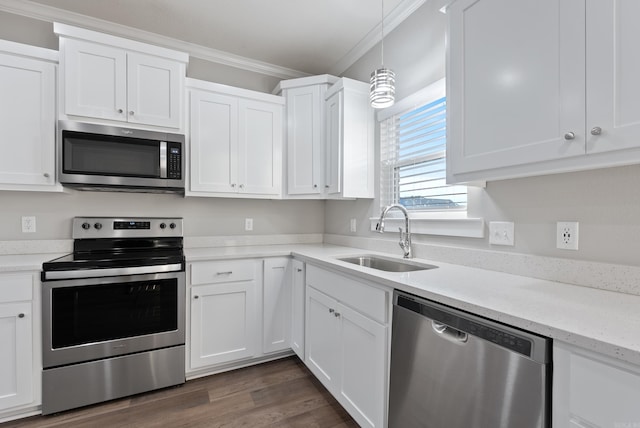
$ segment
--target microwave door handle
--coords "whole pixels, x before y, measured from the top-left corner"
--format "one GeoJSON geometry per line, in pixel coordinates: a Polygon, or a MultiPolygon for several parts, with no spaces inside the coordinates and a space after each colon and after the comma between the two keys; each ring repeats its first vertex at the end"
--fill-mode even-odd
{"type": "Polygon", "coordinates": [[[160,141],[160,178],[167,178],[167,142],[165,141],[160,141]]]}

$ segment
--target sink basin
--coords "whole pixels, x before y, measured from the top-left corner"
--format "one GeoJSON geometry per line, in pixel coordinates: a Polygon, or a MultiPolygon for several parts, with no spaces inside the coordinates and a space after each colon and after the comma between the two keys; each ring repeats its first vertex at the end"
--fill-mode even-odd
{"type": "Polygon", "coordinates": [[[342,258],[338,258],[338,260],[357,265],[374,269],[390,272],[407,272],[425,270],[437,268],[436,266],[404,259],[390,258],[374,255],[359,255],[357,256],[351,256],[342,258]]]}

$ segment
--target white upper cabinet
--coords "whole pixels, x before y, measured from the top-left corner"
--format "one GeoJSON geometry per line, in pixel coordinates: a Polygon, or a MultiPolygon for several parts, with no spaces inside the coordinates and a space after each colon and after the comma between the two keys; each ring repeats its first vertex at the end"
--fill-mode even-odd
{"type": "Polygon", "coordinates": [[[193,196],[211,196],[269,198],[279,198],[281,193],[282,171],[283,109],[284,99],[281,97],[192,79],[188,79],[190,106],[189,117],[190,173],[189,188],[186,194],[193,196]]]}
{"type": "Polygon", "coordinates": [[[286,134],[287,152],[287,192],[288,196],[297,195],[320,195],[324,193],[325,186],[325,140],[324,107],[325,93],[331,84],[339,79],[329,74],[282,81],[276,91],[282,93],[286,100],[286,112],[287,130],[286,134]]]}
{"type": "Polygon", "coordinates": [[[26,190],[47,191],[62,190],[55,182],[55,93],[57,52],[6,41],[0,41],[0,109],[0,127],[2,134],[0,141],[0,190],[26,190]]]}
{"type": "Polygon", "coordinates": [[[325,187],[329,198],[374,198],[374,115],[369,103],[369,84],[345,78],[342,78],[328,90],[325,97],[325,132],[327,140],[326,151],[325,187]]]}
{"type": "Polygon", "coordinates": [[[55,23],[54,30],[60,37],[61,63],[61,86],[62,90],[61,117],[74,119],[89,118],[105,121],[114,121],[146,126],[178,129],[182,128],[183,96],[187,54],[55,23]]]}
{"type": "Polygon", "coordinates": [[[499,179],[619,165],[640,162],[640,108],[636,101],[640,92],[640,85],[635,77],[640,69],[640,53],[634,46],[640,34],[635,24],[640,16],[640,5],[632,0],[599,0],[573,1],[551,0],[542,2],[499,0],[458,0],[449,7],[449,49],[447,69],[448,124],[448,178],[450,182],[499,179]]]}

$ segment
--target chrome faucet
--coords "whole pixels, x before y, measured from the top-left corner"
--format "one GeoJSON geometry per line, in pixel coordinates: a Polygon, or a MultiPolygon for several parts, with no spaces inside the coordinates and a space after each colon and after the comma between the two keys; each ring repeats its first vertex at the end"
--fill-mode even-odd
{"type": "Polygon", "coordinates": [[[411,243],[411,238],[409,222],[409,216],[408,212],[405,207],[399,204],[393,204],[385,207],[382,212],[380,218],[378,225],[376,226],[376,230],[380,233],[384,233],[384,221],[387,214],[391,209],[396,208],[400,210],[404,214],[405,218],[405,231],[403,234],[402,227],[399,228],[400,234],[400,238],[399,245],[402,249],[404,253],[403,258],[412,258],[411,243]]]}

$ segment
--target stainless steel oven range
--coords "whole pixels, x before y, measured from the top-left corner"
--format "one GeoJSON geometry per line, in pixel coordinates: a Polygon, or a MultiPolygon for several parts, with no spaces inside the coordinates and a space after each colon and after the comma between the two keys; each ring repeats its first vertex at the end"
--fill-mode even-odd
{"type": "Polygon", "coordinates": [[[42,273],[43,289],[42,302],[43,358],[42,413],[48,414],[178,384],[185,383],[185,262],[183,250],[183,223],[181,218],[116,218],[76,217],[73,221],[74,253],[44,263],[42,273]]]}

